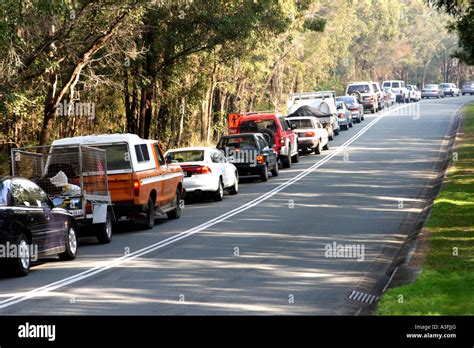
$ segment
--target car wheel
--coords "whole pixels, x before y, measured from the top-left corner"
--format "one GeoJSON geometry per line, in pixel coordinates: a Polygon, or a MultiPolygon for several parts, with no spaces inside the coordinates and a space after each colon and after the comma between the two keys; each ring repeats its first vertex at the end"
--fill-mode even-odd
{"type": "Polygon", "coordinates": [[[65,245],[66,247],[66,251],[58,255],[61,261],[62,260],[73,260],[76,258],[77,252],[78,243],[76,229],[74,225],[70,223],[66,237],[66,241],[65,245]]]}
{"type": "Polygon", "coordinates": [[[150,195],[148,202],[147,201],[146,216],[146,220],[144,224],[144,228],[147,229],[152,229],[154,226],[155,220],[155,216],[154,203],[152,198],[150,195]]]}
{"type": "MultiPolygon", "coordinates": [[[[228,191],[230,195],[233,195],[238,194],[239,183],[239,179],[238,172],[235,172],[235,181],[234,185],[230,187],[228,191]]],[[[278,165],[277,166],[278,168],[278,165]]]]}
{"type": "Polygon", "coordinates": [[[19,254],[17,258],[12,259],[13,264],[12,271],[14,275],[19,276],[25,276],[29,273],[31,265],[31,259],[29,242],[25,234],[21,233],[18,237],[16,245],[18,246],[18,254],[19,254]]]}
{"type": "Polygon", "coordinates": [[[299,152],[298,152],[293,156],[292,157],[292,162],[297,163],[299,163],[299,152]]]}
{"type": "Polygon", "coordinates": [[[317,146],[314,149],[314,154],[317,155],[321,154],[321,142],[319,141],[317,146]]]}
{"type": "Polygon", "coordinates": [[[266,164],[263,169],[261,174],[260,175],[260,179],[264,182],[268,181],[269,176],[268,175],[268,167],[266,164]]]}
{"type": "Polygon", "coordinates": [[[97,230],[96,238],[100,244],[107,244],[111,242],[112,238],[112,220],[110,212],[107,212],[106,221],[105,223],[99,224],[96,226],[97,230]]]}
{"type": "Polygon", "coordinates": [[[291,157],[289,156],[282,156],[281,159],[282,164],[283,168],[290,168],[291,166],[291,157]]]}
{"type": "Polygon", "coordinates": [[[339,135],[340,129],[336,129],[338,130],[334,130],[334,134],[337,135],[339,135]]]}
{"type": "Polygon", "coordinates": [[[169,219],[179,219],[181,215],[182,210],[181,205],[181,193],[179,189],[177,187],[175,197],[175,203],[174,201],[175,207],[172,211],[168,212],[167,213],[168,220],[169,219]]]}
{"type": "Polygon", "coordinates": [[[324,144],[323,150],[329,150],[329,145],[327,142],[325,146],[324,144]]]}
{"type": "Polygon", "coordinates": [[[277,177],[279,174],[279,167],[277,161],[274,166],[274,170],[273,168],[271,171],[273,177],[277,177]]]}
{"type": "Polygon", "coordinates": [[[223,201],[224,191],[222,179],[221,177],[219,180],[219,185],[217,190],[213,195],[213,200],[216,201],[223,201]]]}
{"type": "Polygon", "coordinates": [[[349,124],[349,127],[352,128],[353,127],[353,123],[352,120],[349,124]]]}

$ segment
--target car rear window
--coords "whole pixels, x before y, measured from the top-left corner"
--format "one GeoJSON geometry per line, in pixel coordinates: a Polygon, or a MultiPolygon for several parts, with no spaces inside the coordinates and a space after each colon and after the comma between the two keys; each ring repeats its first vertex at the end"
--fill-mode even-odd
{"type": "Polygon", "coordinates": [[[393,82],[392,84],[392,88],[399,88],[400,87],[400,83],[398,82],[393,82]]]}
{"type": "Polygon", "coordinates": [[[254,120],[242,121],[240,127],[240,132],[245,133],[254,133],[258,132],[259,129],[265,128],[269,129],[275,133],[278,131],[277,126],[275,120],[271,119],[266,119],[262,120],[254,120]]]}
{"type": "Polygon", "coordinates": [[[186,151],[180,151],[172,152],[168,153],[167,157],[169,157],[172,161],[183,162],[194,162],[203,161],[204,159],[204,151],[202,150],[188,150],[186,151]]]}
{"type": "Polygon", "coordinates": [[[360,84],[356,85],[352,85],[348,86],[347,93],[359,92],[362,93],[369,93],[370,91],[370,86],[367,84],[360,84]]]}
{"type": "Polygon", "coordinates": [[[231,149],[240,148],[238,149],[247,148],[257,148],[257,145],[254,137],[231,137],[227,138],[222,138],[218,144],[218,148],[233,148],[231,149]]]}
{"type": "Polygon", "coordinates": [[[315,128],[310,119],[300,119],[292,120],[290,119],[289,121],[292,126],[298,129],[311,129],[315,128]]]}
{"type": "Polygon", "coordinates": [[[115,144],[111,145],[101,145],[97,147],[106,151],[107,165],[107,171],[114,170],[118,170],[131,169],[131,165],[130,156],[127,144],[115,144]]]}
{"type": "Polygon", "coordinates": [[[345,96],[341,97],[338,97],[337,96],[336,101],[342,101],[348,103],[355,103],[356,100],[355,97],[349,96],[345,96]]]}

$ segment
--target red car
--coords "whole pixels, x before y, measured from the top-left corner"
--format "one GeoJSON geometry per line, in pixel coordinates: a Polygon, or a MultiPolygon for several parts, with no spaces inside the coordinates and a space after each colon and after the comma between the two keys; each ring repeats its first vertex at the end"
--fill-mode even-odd
{"type": "Polygon", "coordinates": [[[237,133],[248,133],[265,132],[271,134],[268,130],[270,130],[273,134],[273,139],[270,141],[273,142],[275,151],[278,153],[278,159],[281,161],[283,168],[290,168],[292,162],[299,163],[299,158],[297,137],[290,124],[283,115],[274,113],[264,112],[259,113],[248,113],[241,116],[237,129],[237,133]]]}

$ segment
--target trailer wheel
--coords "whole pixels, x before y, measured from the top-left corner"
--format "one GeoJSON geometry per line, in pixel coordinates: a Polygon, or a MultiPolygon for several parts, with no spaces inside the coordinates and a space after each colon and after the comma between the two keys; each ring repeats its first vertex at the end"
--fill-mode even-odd
{"type": "Polygon", "coordinates": [[[97,226],[97,232],[96,236],[99,243],[102,244],[107,244],[111,242],[112,238],[112,218],[110,213],[108,210],[105,223],[99,224],[97,226]]]}

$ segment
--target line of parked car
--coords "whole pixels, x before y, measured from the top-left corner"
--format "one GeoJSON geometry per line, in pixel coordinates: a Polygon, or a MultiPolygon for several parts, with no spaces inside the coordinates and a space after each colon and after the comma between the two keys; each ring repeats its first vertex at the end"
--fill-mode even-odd
{"type": "Polygon", "coordinates": [[[265,181],[278,176],[280,169],[290,168],[293,163],[298,163],[301,155],[320,154],[329,148],[329,144],[342,130],[348,130],[364,120],[366,111],[374,113],[399,102],[419,101],[424,97],[467,94],[474,94],[474,83],[466,83],[461,91],[449,83],[439,85],[438,89],[432,89],[429,84],[420,92],[415,85],[405,85],[404,81],[390,80],[382,83],[367,81],[348,83],[344,96],[337,96],[333,90],[290,94],[285,115],[272,111],[237,114],[228,135],[221,136],[216,147],[191,147],[171,149],[164,153],[157,141],[142,139],[132,134],[89,135],[56,140],[50,146],[12,149],[12,175],[0,180],[0,266],[16,275],[28,275],[32,262],[45,256],[58,255],[61,260],[73,260],[77,254],[79,236],[95,236],[99,243],[111,243],[113,223],[128,220],[145,230],[153,228],[156,217],[165,214],[171,219],[180,219],[185,196],[205,197],[222,202],[225,192],[231,195],[239,194],[239,178],[248,177],[265,181]]]}

